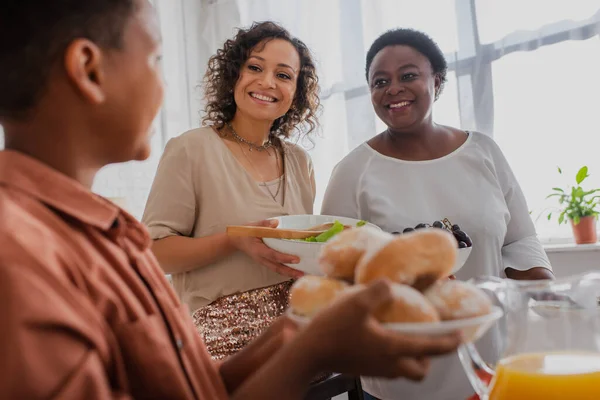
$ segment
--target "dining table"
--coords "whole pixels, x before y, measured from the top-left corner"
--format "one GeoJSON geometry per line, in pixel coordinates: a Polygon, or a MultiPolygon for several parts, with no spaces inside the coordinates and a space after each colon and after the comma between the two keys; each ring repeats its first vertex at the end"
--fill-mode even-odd
{"type": "Polygon", "coordinates": [[[348,400],[363,400],[363,393],[359,378],[344,375],[338,373],[334,373],[323,379],[323,380],[313,383],[310,387],[305,397],[305,400],[329,400],[340,395],[346,394],[348,400]]]}

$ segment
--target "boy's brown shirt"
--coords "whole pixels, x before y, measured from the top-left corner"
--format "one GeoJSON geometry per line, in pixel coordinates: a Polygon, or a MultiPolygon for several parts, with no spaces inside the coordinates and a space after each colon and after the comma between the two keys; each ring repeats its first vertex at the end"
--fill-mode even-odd
{"type": "Polygon", "coordinates": [[[211,360],[185,308],[181,305],[150,251],[151,241],[145,228],[132,217],[101,197],[95,195],[75,181],[31,158],[13,151],[0,151],[0,393],[3,398],[50,398],[113,399],[143,398],[196,399],[218,400],[227,397],[218,369],[211,360]]]}

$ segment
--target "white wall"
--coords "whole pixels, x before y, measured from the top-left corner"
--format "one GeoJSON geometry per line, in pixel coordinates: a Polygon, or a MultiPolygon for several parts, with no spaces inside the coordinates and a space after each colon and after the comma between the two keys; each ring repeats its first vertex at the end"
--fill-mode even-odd
{"type": "Polygon", "coordinates": [[[546,250],[555,274],[559,278],[579,274],[591,271],[596,271],[600,272],[600,244],[588,245],[576,245],[555,246],[547,246],[546,250]]]}

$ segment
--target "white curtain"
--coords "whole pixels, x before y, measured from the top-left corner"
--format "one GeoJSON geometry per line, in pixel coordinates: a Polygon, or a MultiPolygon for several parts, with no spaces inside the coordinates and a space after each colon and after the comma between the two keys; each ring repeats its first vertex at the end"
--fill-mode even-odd
{"type": "Polygon", "coordinates": [[[197,90],[202,71],[196,66],[207,63],[202,55],[210,53],[201,42],[202,35],[200,17],[200,2],[195,0],[191,1],[169,0],[153,0],[159,19],[162,33],[163,49],[163,75],[165,83],[165,103],[155,122],[151,156],[147,161],[108,166],[101,170],[94,182],[93,191],[117,201],[136,217],[141,218],[150,188],[155,175],[159,160],[167,140],[199,125],[199,115],[201,95],[197,90]],[[196,61],[199,56],[202,61],[196,61]]]}
{"type": "MultiPolygon", "coordinates": [[[[95,184],[98,192],[126,197],[133,214],[141,214],[158,158],[166,140],[200,124],[202,95],[198,88],[208,59],[237,28],[249,26],[253,21],[273,20],[282,24],[311,48],[317,59],[322,90],[323,115],[319,134],[310,150],[316,167],[318,188],[317,211],[333,166],[349,151],[384,128],[372,111],[364,74],[364,57],[371,42],[385,30],[397,27],[411,27],[425,31],[436,40],[446,54],[450,67],[447,87],[435,107],[435,122],[483,132],[493,136],[503,149],[523,187],[534,218],[550,203],[543,200],[552,187],[564,184],[555,173],[557,164],[571,177],[581,165],[589,165],[592,176],[589,183],[600,187],[600,159],[594,145],[600,132],[600,102],[593,96],[600,91],[600,5],[597,0],[572,0],[568,2],[550,2],[546,0],[236,0],[155,0],[163,29],[165,59],[164,65],[167,94],[165,106],[157,125],[153,158],[147,162],[107,168],[95,184]]],[[[543,238],[571,237],[569,228],[541,218],[537,220],[538,231],[543,238]]]]}

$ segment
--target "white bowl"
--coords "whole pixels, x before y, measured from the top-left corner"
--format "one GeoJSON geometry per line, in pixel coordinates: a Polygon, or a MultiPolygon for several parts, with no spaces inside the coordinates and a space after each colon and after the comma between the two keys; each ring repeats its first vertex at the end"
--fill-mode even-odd
{"type": "Polygon", "coordinates": [[[471,254],[472,246],[471,247],[461,248],[458,249],[456,261],[451,273],[453,275],[457,272],[463,267],[469,256],[471,254]]]}
{"type": "MultiPolygon", "coordinates": [[[[464,319],[447,321],[422,323],[390,323],[382,324],[382,326],[391,331],[401,334],[423,336],[423,335],[432,336],[440,336],[452,333],[457,331],[461,332],[465,343],[475,342],[485,334],[493,325],[498,320],[505,314],[500,307],[493,306],[490,313],[482,316],[464,319]]],[[[288,317],[300,326],[305,326],[310,322],[309,318],[298,316],[288,309],[287,313],[288,317]]]]}
{"type": "MultiPolygon", "coordinates": [[[[296,264],[286,264],[290,267],[311,275],[324,275],[318,265],[318,259],[323,243],[278,239],[268,238],[264,238],[263,241],[269,247],[279,252],[296,256],[300,258],[300,263],[296,264]]],[[[333,222],[337,220],[345,225],[355,226],[360,220],[350,218],[342,217],[318,215],[292,215],[273,218],[279,221],[278,228],[289,229],[300,229],[309,228],[318,225],[333,222]]],[[[471,252],[472,247],[458,249],[457,259],[451,273],[454,274],[463,267],[471,252]]],[[[379,230],[382,230],[374,224],[366,224],[379,230]]]]}
{"type": "MultiPolygon", "coordinates": [[[[264,238],[263,241],[269,247],[279,252],[296,256],[300,258],[299,264],[287,264],[288,266],[310,275],[324,275],[320,269],[318,263],[318,259],[322,248],[325,243],[309,242],[290,240],[268,238],[264,238]]],[[[360,220],[350,218],[319,215],[293,215],[273,218],[279,221],[278,228],[287,229],[306,229],[320,224],[331,223],[337,220],[344,225],[355,226],[360,220]]],[[[380,228],[372,224],[366,224],[380,230],[380,228]]]]}

